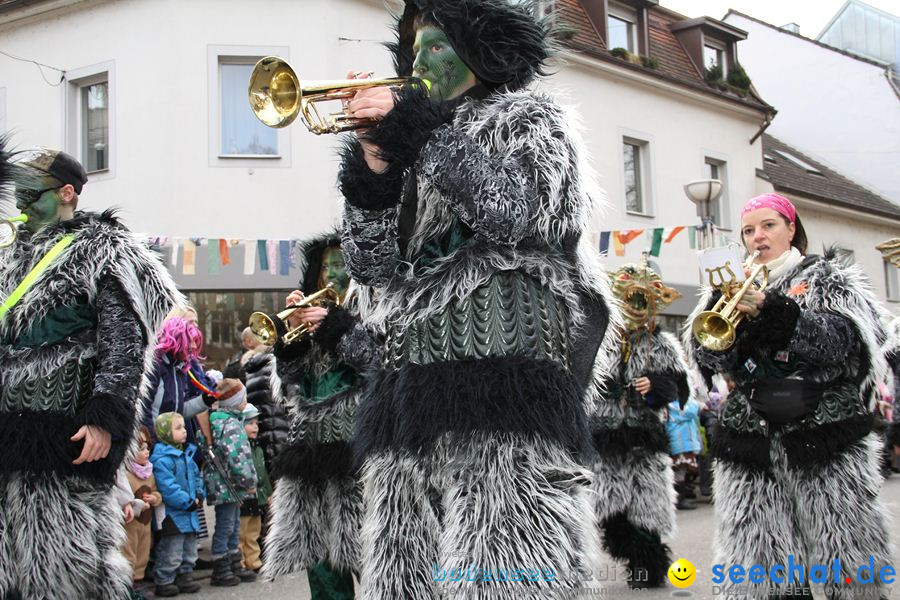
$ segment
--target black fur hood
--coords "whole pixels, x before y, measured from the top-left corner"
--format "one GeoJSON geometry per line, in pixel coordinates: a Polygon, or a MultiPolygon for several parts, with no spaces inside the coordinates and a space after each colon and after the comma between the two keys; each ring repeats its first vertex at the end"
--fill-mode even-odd
{"type": "Polygon", "coordinates": [[[422,12],[445,33],[459,56],[475,74],[478,80],[491,90],[502,89],[514,91],[525,86],[537,75],[545,75],[545,64],[552,54],[551,27],[546,17],[539,17],[536,5],[530,0],[515,2],[508,0],[406,0],[405,9],[397,17],[395,25],[396,41],[387,45],[394,55],[394,63],[398,76],[411,76],[414,57],[412,50],[415,38],[414,20],[422,12]]]}
{"type": "Polygon", "coordinates": [[[300,289],[304,294],[308,295],[318,291],[318,279],[321,268],[323,253],[326,248],[335,246],[340,247],[341,241],[341,233],[337,230],[332,230],[321,234],[315,237],[300,242],[298,247],[299,253],[299,267],[301,274],[299,283],[300,289]]]}

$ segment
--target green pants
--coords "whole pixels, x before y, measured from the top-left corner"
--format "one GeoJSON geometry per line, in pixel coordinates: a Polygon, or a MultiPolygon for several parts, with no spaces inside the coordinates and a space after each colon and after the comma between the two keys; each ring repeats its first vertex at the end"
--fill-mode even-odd
{"type": "Polygon", "coordinates": [[[333,569],[330,564],[324,562],[314,565],[307,569],[308,578],[311,595],[311,600],[354,600],[354,586],[352,573],[348,571],[338,571],[333,569]]]}

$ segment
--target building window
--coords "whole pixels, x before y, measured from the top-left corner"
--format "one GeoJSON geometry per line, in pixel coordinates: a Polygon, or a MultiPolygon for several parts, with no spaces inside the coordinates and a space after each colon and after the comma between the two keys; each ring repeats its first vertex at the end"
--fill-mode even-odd
{"type": "Polygon", "coordinates": [[[884,261],[884,272],[886,292],[886,296],[889,301],[900,302],[900,269],[888,261],[884,261]]]}
{"type": "Polygon", "coordinates": [[[256,62],[260,57],[220,57],[219,70],[220,124],[220,144],[219,155],[223,157],[237,156],[241,157],[264,156],[278,156],[277,130],[266,126],[256,118],[249,105],[247,89],[251,73],[256,62]]]}
{"type": "Polygon", "coordinates": [[[609,15],[608,20],[608,34],[609,40],[608,44],[610,49],[617,48],[623,48],[633,53],[635,51],[634,36],[635,27],[634,23],[617,16],[609,15]]]}
{"type": "Polygon", "coordinates": [[[109,86],[108,81],[101,81],[91,84],[85,85],[80,89],[81,125],[81,155],[84,166],[88,173],[102,171],[108,169],[109,131],[109,86]]]}
{"type": "Polygon", "coordinates": [[[716,67],[721,67],[724,73],[725,66],[724,62],[724,49],[709,45],[704,45],[704,57],[705,67],[708,69],[712,69],[716,67]]]}
{"type": "Polygon", "coordinates": [[[729,222],[728,199],[728,188],[727,163],[722,160],[706,157],[705,160],[706,174],[708,179],[718,179],[722,184],[722,190],[716,202],[712,203],[711,210],[711,217],[715,225],[720,228],[727,228],[729,222]]]}
{"type": "Polygon", "coordinates": [[[264,56],[274,55],[288,58],[288,47],[236,46],[208,46],[209,122],[209,166],[226,167],[290,167],[290,133],[288,128],[278,129],[267,127],[258,120],[249,105],[247,89],[251,73],[257,61],[264,56]]]}
{"type": "Polygon", "coordinates": [[[112,174],[114,166],[115,130],[115,70],[113,61],[89,67],[67,71],[68,84],[66,90],[66,150],[78,158],[89,174],[112,174]]]}
{"type": "Polygon", "coordinates": [[[624,176],[625,207],[628,213],[647,215],[651,213],[649,181],[649,172],[650,168],[648,153],[649,145],[646,141],[624,136],[622,148],[624,176]]]}

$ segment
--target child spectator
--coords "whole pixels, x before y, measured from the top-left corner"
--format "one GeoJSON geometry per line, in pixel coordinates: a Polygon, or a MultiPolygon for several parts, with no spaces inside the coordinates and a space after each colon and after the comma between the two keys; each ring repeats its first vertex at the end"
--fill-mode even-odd
{"type": "Polygon", "coordinates": [[[248,403],[243,411],[244,428],[251,445],[253,462],[257,475],[256,496],[245,499],[241,505],[240,514],[240,544],[244,567],[257,572],[261,568],[259,540],[262,526],[262,516],[265,511],[273,490],[268,474],[265,462],[264,452],[258,440],[259,430],[259,410],[253,405],[248,403]]]}
{"type": "Polygon", "coordinates": [[[163,510],[158,512],[158,525],[161,535],[156,551],[155,576],[155,595],[159,597],[177,596],[180,592],[195,593],[200,587],[193,579],[192,575],[197,556],[197,534],[199,527],[197,511],[201,509],[205,492],[201,476],[194,458],[197,446],[187,443],[187,432],[184,418],[176,412],[167,412],[159,415],[154,422],[157,440],[152,455],[153,473],[163,500],[163,510]]]}
{"type": "Polygon", "coordinates": [[[125,473],[131,493],[135,518],[125,526],[127,537],[123,553],[133,567],[133,581],[138,582],[144,579],[151,546],[151,534],[150,521],[152,517],[152,509],[161,505],[162,497],[157,488],[150,456],[152,445],[152,437],[146,427],[141,427],[137,434],[138,449],[134,459],[127,460],[125,473]]]}
{"type": "Polygon", "coordinates": [[[698,470],[697,455],[702,449],[699,429],[698,416],[700,405],[696,400],[690,399],[682,408],[677,400],[670,403],[668,407],[667,431],[670,443],[670,452],[673,457],[673,468],[675,472],[675,488],[678,493],[678,501],[676,505],[677,509],[696,509],[695,499],[696,495],[693,491],[693,483],[698,470]]]}
{"type": "Polygon", "coordinates": [[[240,534],[240,504],[246,497],[255,498],[257,481],[250,444],[243,426],[242,412],[246,405],[246,390],[238,379],[224,379],[217,385],[218,409],[210,414],[211,439],[210,444],[214,457],[204,464],[204,476],[206,483],[208,504],[215,507],[216,520],[212,543],[213,572],[209,583],[214,586],[231,586],[256,579],[257,574],[241,566],[242,558],[239,546],[240,534]]]}

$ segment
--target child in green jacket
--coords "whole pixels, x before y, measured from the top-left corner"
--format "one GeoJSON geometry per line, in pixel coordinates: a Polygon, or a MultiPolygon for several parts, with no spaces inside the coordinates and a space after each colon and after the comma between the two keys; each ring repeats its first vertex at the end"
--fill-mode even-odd
{"type": "Polygon", "coordinates": [[[243,566],[257,572],[261,568],[259,540],[262,526],[262,519],[273,491],[265,465],[263,448],[258,444],[257,438],[259,431],[258,418],[260,413],[256,407],[248,403],[243,411],[244,428],[251,445],[254,465],[256,469],[258,481],[255,498],[246,498],[241,506],[240,546],[244,561],[243,566]]]}

